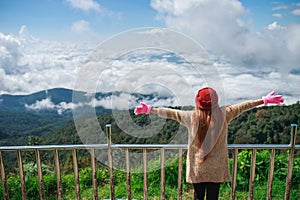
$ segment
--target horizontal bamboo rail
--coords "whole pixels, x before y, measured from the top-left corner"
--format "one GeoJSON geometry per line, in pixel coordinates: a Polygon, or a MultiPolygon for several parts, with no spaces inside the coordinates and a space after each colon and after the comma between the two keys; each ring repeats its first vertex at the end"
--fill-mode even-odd
{"type": "MultiPolygon", "coordinates": [[[[72,151],[74,177],[74,182],[76,190],[76,199],[80,200],[80,188],[77,161],[77,151],[88,149],[91,153],[92,178],[94,195],[94,199],[98,199],[98,194],[96,176],[95,150],[102,149],[107,150],[108,154],[108,164],[110,176],[110,199],[115,199],[114,188],[114,180],[112,152],[116,149],[124,149],[125,151],[127,199],[131,199],[130,167],[129,154],[130,154],[129,150],[137,149],[142,150],[143,155],[144,193],[144,199],[148,199],[147,155],[149,150],[160,150],[161,180],[161,193],[160,195],[161,199],[165,199],[165,171],[164,167],[165,161],[165,150],[178,150],[178,199],[182,199],[182,182],[183,178],[182,171],[182,152],[187,149],[187,144],[169,144],[165,145],[157,144],[111,144],[111,126],[107,124],[106,129],[108,136],[108,144],[72,145],[50,145],[28,146],[0,146],[0,169],[3,194],[3,199],[8,200],[9,196],[5,171],[3,156],[3,152],[16,152],[19,171],[22,195],[23,200],[27,200],[26,191],[26,187],[24,175],[22,152],[27,151],[34,151],[36,155],[36,161],[38,173],[40,199],[45,199],[45,191],[41,163],[40,151],[54,151],[54,157],[57,182],[57,199],[62,200],[63,197],[59,159],[59,151],[72,151]]],[[[257,150],[270,150],[270,164],[268,178],[267,200],[272,198],[272,187],[274,171],[275,150],[289,150],[289,159],[287,171],[285,196],[285,200],[290,200],[290,194],[291,184],[293,165],[294,153],[296,150],[300,150],[300,145],[295,144],[297,129],[297,124],[291,124],[291,139],[290,144],[272,145],[274,144],[229,144],[228,149],[233,151],[233,159],[231,191],[231,199],[236,200],[236,178],[238,166],[237,167],[238,154],[239,150],[251,150],[252,152],[249,182],[249,199],[254,199],[254,182],[257,150]]]]}

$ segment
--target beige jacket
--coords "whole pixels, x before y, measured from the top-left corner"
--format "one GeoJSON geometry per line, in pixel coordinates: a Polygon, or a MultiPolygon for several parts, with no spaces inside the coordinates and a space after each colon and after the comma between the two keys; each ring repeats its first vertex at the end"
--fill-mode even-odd
{"type": "Polygon", "coordinates": [[[263,103],[263,100],[251,100],[241,103],[225,107],[221,107],[222,112],[225,114],[224,123],[221,131],[212,148],[206,158],[205,162],[200,163],[200,157],[199,147],[195,147],[195,145],[191,145],[197,131],[198,123],[196,128],[195,123],[191,123],[195,120],[200,120],[195,118],[194,111],[185,111],[173,109],[165,108],[152,108],[150,113],[156,114],[162,117],[173,119],[177,121],[188,128],[189,136],[187,157],[186,168],[186,181],[190,183],[211,182],[223,182],[230,181],[230,175],[228,161],[227,137],[228,129],[228,125],[230,121],[245,111],[253,108],[263,103]]]}

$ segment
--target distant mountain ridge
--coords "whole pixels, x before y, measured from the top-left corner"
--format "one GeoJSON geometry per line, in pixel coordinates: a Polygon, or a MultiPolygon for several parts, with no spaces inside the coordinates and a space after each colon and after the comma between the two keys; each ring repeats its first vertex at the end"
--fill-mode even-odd
{"type": "MultiPolygon", "coordinates": [[[[22,145],[26,144],[27,136],[33,135],[34,136],[41,136],[51,133],[57,129],[67,125],[73,121],[73,113],[71,107],[73,104],[73,95],[75,94],[78,99],[89,100],[87,92],[74,91],[70,89],[60,88],[56,88],[25,95],[16,95],[4,94],[0,95],[0,145],[22,145]]],[[[133,97],[138,101],[147,99],[148,100],[160,98],[164,99],[165,97],[158,97],[158,94],[142,95],[144,94],[129,94],[121,92],[112,92],[102,93],[101,92],[90,95],[90,100],[103,100],[107,102],[108,98],[114,97],[118,98],[120,95],[125,94],[133,97]]],[[[100,104],[95,104],[95,111],[97,116],[107,114],[111,114],[111,108],[106,108],[100,104]]],[[[91,102],[86,102],[89,107],[91,102]]]]}
{"type": "Polygon", "coordinates": [[[18,95],[4,94],[0,95],[0,111],[12,111],[21,112],[25,110],[26,109],[25,105],[30,105],[47,98],[47,97],[51,97],[51,99],[54,103],[58,103],[63,101],[67,102],[71,102],[72,100],[72,93],[73,91],[69,89],[60,88],[56,88],[54,89],[46,90],[26,95],[18,95]]]}
{"type": "MultiPolygon", "coordinates": [[[[63,109],[68,110],[66,107],[70,104],[68,107],[70,111],[59,113],[59,115],[64,114],[70,117],[71,113],[70,108],[73,102],[73,95],[75,95],[76,99],[82,99],[86,101],[88,100],[87,96],[91,95],[85,92],[75,91],[70,89],[60,88],[55,88],[53,89],[45,90],[38,92],[26,95],[18,95],[4,94],[0,95],[0,111],[13,112],[28,112],[38,114],[53,114],[57,113],[57,109],[63,109]],[[37,111],[39,112],[34,112],[34,110],[37,111]]],[[[106,100],[111,97],[118,97],[123,94],[125,94],[129,96],[133,96],[136,100],[153,100],[154,98],[159,99],[165,99],[170,97],[157,96],[159,95],[155,93],[147,95],[135,93],[130,94],[125,92],[114,91],[116,92],[105,92],[107,93],[100,92],[93,94],[90,100],[96,99],[97,100],[106,100]]],[[[110,110],[101,105],[95,104],[97,112],[101,111],[106,113],[110,110]]]]}

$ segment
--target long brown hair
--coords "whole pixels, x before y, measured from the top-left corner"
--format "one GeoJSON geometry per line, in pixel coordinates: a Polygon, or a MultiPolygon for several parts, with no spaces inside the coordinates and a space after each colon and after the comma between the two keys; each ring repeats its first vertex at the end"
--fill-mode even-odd
{"type": "Polygon", "coordinates": [[[199,140],[200,146],[201,146],[206,136],[208,129],[210,125],[211,117],[211,110],[205,110],[197,109],[197,110],[199,113],[199,123],[197,133],[197,139],[199,140]]]}
{"type": "Polygon", "coordinates": [[[212,110],[204,110],[197,107],[195,108],[196,120],[198,124],[197,132],[193,141],[195,146],[199,148],[203,153],[201,157],[199,162],[202,163],[205,161],[209,153],[212,149],[216,143],[219,136],[222,130],[223,122],[224,122],[223,113],[219,107],[216,108],[212,110]]]}

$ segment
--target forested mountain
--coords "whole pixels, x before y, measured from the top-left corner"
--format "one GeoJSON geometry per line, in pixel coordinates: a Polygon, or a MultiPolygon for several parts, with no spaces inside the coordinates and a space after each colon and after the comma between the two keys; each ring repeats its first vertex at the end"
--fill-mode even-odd
{"type": "MultiPolygon", "coordinates": [[[[61,88],[56,88],[25,95],[16,95],[4,94],[0,95],[0,145],[22,145],[26,144],[26,137],[31,136],[43,137],[46,134],[50,134],[56,130],[67,125],[73,121],[72,112],[72,106],[74,106],[74,98],[87,100],[87,94],[88,93],[61,88]]],[[[85,102],[88,104],[95,101],[95,99],[100,101],[104,98],[120,95],[120,92],[108,93],[96,93],[92,95],[90,93],[90,102],[85,102]]],[[[100,105],[96,105],[96,114],[101,115],[111,113],[111,109],[107,109],[100,105]]],[[[139,97],[143,99],[143,96],[139,97]]]]}
{"type": "MultiPolygon", "coordinates": [[[[234,120],[232,122],[229,127],[229,142],[231,143],[270,144],[288,144],[290,141],[291,124],[299,124],[300,120],[300,103],[287,106],[280,106],[260,107],[244,113],[240,116],[234,120]]],[[[298,136],[297,140],[300,144],[300,137],[298,136]]]]}
{"type": "MultiPolygon", "coordinates": [[[[52,89],[38,92],[28,95],[16,95],[4,94],[0,95],[0,111],[17,112],[25,112],[30,110],[26,109],[26,105],[31,105],[39,101],[41,101],[48,98],[51,98],[52,102],[57,103],[64,102],[68,102],[66,103],[72,102],[72,90],[60,88],[55,88],[57,89],[52,89]]],[[[50,111],[48,108],[48,112],[50,111]]]]}
{"type": "Polygon", "coordinates": [[[27,136],[34,136],[41,137],[48,132],[49,134],[55,130],[71,122],[71,120],[66,118],[61,117],[57,117],[43,116],[35,114],[22,112],[10,112],[0,111],[0,146],[9,145],[22,145],[26,144],[27,136]]]}
{"type": "MultiPolygon", "coordinates": [[[[245,112],[231,122],[229,126],[228,143],[237,143],[241,144],[245,143],[254,144],[288,144],[290,140],[291,124],[299,124],[300,103],[287,106],[281,106],[261,107],[245,112]]],[[[150,137],[143,137],[146,135],[151,135],[153,131],[152,129],[143,129],[143,135],[136,137],[123,131],[119,128],[118,124],[126,124],[119,121],[117,123],[113,115],[104,115],[98,116],[99,124],[104,133],[105,131],[105,124],[112,124],[112,142],[119,144],[169,144],[178,133],[179,125],[178,123],[172,120],[166,120],[161,130],[157,130],[156,134],[150,137]]],[[[53,144],[66,144],[81,143],[80,137],[77,134],[75,124],[71,123],[66,126],[51,133],[46,135],[44,141],[53,144]]],[[[153,118],[147,115],[142,115],[134,116],[131,109],[131,119],[137,126],[145,126],[150,123],[158,123],[155,118],[153,118]]],[[[181,135],[179,139],[177,139],[179,143],[187,143],[187,131],[186,134],[181,135]]],[[[297,143],[300,143],[300,138],[298,135],[297,139],[297,143]]],[[[117,113],[121,115],[129,111],[117,113]]],[[[123,129],[128,130],[123,125],[123,129]]]]}
{"type": "MultiPolygon", "coordinates": [[[[61,89],[53,89],[28,95],[0,95],[0,145],[26,145],[28,136],[33,136],[41,138],[42,144],[81,144],[72,116],[72,111],[68,107],[72,102],[73,90],[61,89]]],[[[289,143],[291,126],[292,123],[299,124],[300,102],[292,105],[273,106],[256,108],[244,113],[232,122],[229,126],[229,130],[228,143],[235,143],[283,144],[289,143]]],[[[187,134],[185,133],[178,135],[180,125],[176,121],[168,120],[162,122],[153,116],[142,115],[134,116],[133,110],[117,111],[112,114],[111,110],[98,105],[96,108],[96,115],[103,132],[106,124],[112,124],[112,137],[113,143],[148,144],[168,144],[173,141],[176,136],[176,143],[186,143],[187,139],[187,134]],[[133,127],[142,128],[140,133],[131,134],[130,132],[139,131],[133,127]],[[149,123],[153,125],[148,127],[149,123]]],[[[93,96],[98,100],[112,96],[121,96],[119,91],[114,93],[98,93],[93,96]]],[[[154,94],[148,95],[134,94],[136,100],[148,99],[150,100],[158,97],[154,94]]],[[[76,92],[85,97],[86,93],[76,92]]],[[[183,109],[192,109],[192,107],[188,107],[183,109]]]]}
{"type": "Polygon", "coordinates": [[[14,95],[4,94],[0,95],[0,145],[22,145],[26,144],[27,138],[29,136],[33,136],[42,137],[45,133],[50,133],[59,128],[71,122],[72,120],[71,112],[68,110],[63,113],[58,113],[55,105],[64,102],[68,103],[72,102],[72,90],[59,88],[35,93],[28,95],[14,95]]]}
{"type": "MultiPolygon", "coordinates": [[[[73,119],[71,109],[67,109],[72,102],[72,91],[63,89],[56,89],[25,96],[0,95],[0,146],[13,145],[29,145],[70,144],[81,144],[82,140],[73,119]]],[[[154,144],[187,143],[187,130],[172,120],[164,120],[154,115],[134,115],[133,110],[112,110],[97,106],[94,119],[89,118],[79,121],[79,126],[83,124],[88,138],[93,127],[88,127],[93,123],[100,127],[105,135],[105,125],[112,124],[112,143],[119,144],[154,144]]],[[[256,108],[242,114],[231,122],[229,126],[228,143],[273,144],[288,144],[290,140],[291,124],[299,124],[300,102],[292,105],[272,106],[264,106],[256,108]]],[[[75,189],[74,184],[73,163],[72,153],[68,151],[59,151],[60,159],[64,198],[75,199],[75,189]]],[[[11,191],[10,199],[21,199],[20,180],[16,153],[6,152],[2,154],[8,179],[7,183],[11,191]]],[[[39,187],[35,161],[36,157],[35,152],[28,151],[23,153],[24,159],[24,167],[28,198],[39,199],[39,187]]],[[[41,157],[46,194],[54,198],[56,194],[56,178],[52,152],[41,151],[41,157]]],[[[251,151],[241,151],[238,156],[237,191],[243,191],[242,197],[246,197],[248,193],[249,183],[248,184],[251,162],[251,151]]],[[[91,160],[88,151],[77,151],[80,181],[82,196],[91,193],[86,191],[92,189],[92,170],[90,166],[91,160]]],[[[265,191],[269,166],[269,151],[257,151],[256,181],[258,190],[265,191]]],[[[286,151],[276,155],[273,186],[277,188],[284,188],[288,159],[286,151]]],[[[166,183],[169,193],[176,193],[178,177],[178,163],[175,159],[165,170],[166,174],[166,183]]],[[[97,180],[102,192],[107,190],[107,196],[109,196],[109,173],[107,168],[98,162],[97,170],[97,180]]],[[[299,160],[295,155],[292,183],[292,196],[299,197],[299,160]]],[[[131,173],[132,192],[140,192],[142,199],[143,189],[143,173],[131,173]]],[[[127,174],[114,169],[116,194],[124,194],[124,182],[127,174]]],[[[156,197],[160,194],[159,180],[160,170],[148,173],[148,182],[156,184],[158,189],[156,197]]],[[[135,99],[149,101],[158,96],[134,94],[135,99]]],[[[95,94],[96,99],[106,98],[113,95],[117,96],[121,93],[95,94]]],[[[140,159],[131,159],[131,166],[143,167],[140,159]]],[[[275,189],[272,197],[284,195],[284,189],[275,189]]],[[[230,198],[230,187],[220,190],[230,198]]],[[[183,182],[185,193],[191,193],[187,184],[183,182]]],[[[114,152],[115,159],[120,161],[118,151],[114,152]]],[[[193,107],[176,107],[173,109],[193,109],[193,107]]],[[[99,156],[107,157],[106,152],[99,152],[99,156]]],[[[158,160],[149,160],[149,167],[158,160]]],[[[300,137],[298,133],[296,143],[300,144],[300,137]]],[[[261,199],[266,195],[264,194],[257,198],[261,199]]],[[[103,143],[108,140],[104,137],[103,143]]]]}

